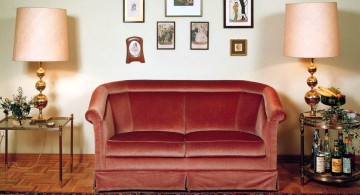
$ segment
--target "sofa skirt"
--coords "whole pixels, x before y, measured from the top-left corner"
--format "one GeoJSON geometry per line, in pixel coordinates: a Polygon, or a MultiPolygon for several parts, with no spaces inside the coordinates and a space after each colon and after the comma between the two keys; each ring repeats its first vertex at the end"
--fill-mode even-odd
{"type": "Polygon", "coordinates": [[[95,171],[95,179],[96,191],[110,191],[133,190],[146,190],[155,191],[159,190],[172,191],[191,191],[238,190],[247,190],[278,191],[278,171],[133,171],[95,171]]]}
{"type": "Polygon", "coordinates": [[[187,190],[191,191],[195,191],[220,190],[247,190],[274,191],[278,190],[278,171],[215,171],[195,171],[193,172],[187,172],[187,190]]]}
{"type": "Polygon", "coordinates": [[[108,191],[131,190],[176,190],[183,191],[187,189],[185,187],[186,183],[186,172],[170,171],[95,171],[95,191],[108,191]]]}

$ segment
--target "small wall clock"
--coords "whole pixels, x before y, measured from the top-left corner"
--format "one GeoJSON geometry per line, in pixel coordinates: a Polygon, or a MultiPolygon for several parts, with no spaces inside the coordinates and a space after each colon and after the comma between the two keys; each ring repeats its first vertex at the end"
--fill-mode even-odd
{"type": "Polygon", "coordinates": [[[143,48],[143,39],[140,37],[130,37],[126,39],[127,51],[127,55],[126,62],[127,64],[136,61],[138,61],[142,63],[145,63],[143,48]]]}

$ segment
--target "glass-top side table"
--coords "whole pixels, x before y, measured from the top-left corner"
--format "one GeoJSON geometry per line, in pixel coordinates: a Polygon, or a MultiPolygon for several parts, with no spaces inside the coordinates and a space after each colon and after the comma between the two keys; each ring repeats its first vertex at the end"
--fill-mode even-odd
{"type": "Polygon", "coordinates": [[[70,131],[71,129],[70,142],[71,146],[70,147],[70,171],[73,172],[73,118],[74,118],[72,113],[69,117],[52,117],[44,123],[36,123],[32,122],[31,118],[27,118],[22,121],[22,125],[15,124],[12,119],[5,118],[0,121],[0,130],[5,130],[5,173],[8,168],[8,130],[23,131],[40,131],[38,130],[47,131],[58,131],[59,141],[59,183],[61,188],[62,186],[62,141],[63,127],[70,123],[70,131]]]}
{"type": "Polygon", "coordinates": [[[322,120],[322,110],[317,111],[315,116],[311,116],[309,112],[305,112],[300,114],[299,123],[300,121],[300,130],[301,136],[300,140],[301,146],[300,144],[301,150],[301,162],[300,166],[301,176],[301,185],[304,185],[304,177],[306,176],[310,179],[323,182],[330,183],[342,183],[360,180],[360,167],[356,164],[356,169],[351,176],[343,176],[345,175],[337,176],[333,176],[329,173],[322,174],[316,173],[312,169],[309,163],[305,163],[304,147],[304,136],[305,126],[310,127],[321,129],[325,129],[325,128],[333,130],[343,130],[345,125],[351,130],[360,129],[360,115],[357,113],[356,118],[349,123],[337,123],[336,125],[332,124],[324,124],[322,120]]]}

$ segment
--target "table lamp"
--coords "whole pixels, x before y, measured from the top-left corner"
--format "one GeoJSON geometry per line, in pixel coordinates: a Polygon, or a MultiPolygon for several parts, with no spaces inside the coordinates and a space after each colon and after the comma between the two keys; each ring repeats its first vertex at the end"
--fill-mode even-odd
{"type": "Polygon", "coordinates": [[[327,2],[325,3],[301,3],[287,4],[285,12],[285,27],[284,54],[285,56],[310,59],[310,62],[308,66],[308,71],[311,75],[307,80],[307,84],[311,89],[306,93],[304,98],[306,102],[311,108],[310,114],[314,116],[316,113],[316,107],[320,100],[320,96],[314,89],[318,82],[317,78],[312,75],[318,70],[314,62],[314,58],[338,57],[340,53],[339,43],[338,16],[337,7],[337,3],[333,2],[327,2]]]}
{"type": "Polygon", "coordinates": [[[43,62],[60,61],[65,61],[69,59],[68,52],[67,19],[66,9],[48,8],[18,8],[16,15],[16,22],[14,42],[13,59],[15,61],[39,62],[39,67],[36,73],[39,78],[35,86],[40,93],[34,97],[35,107],[40,110],[38,117],[34,117],[32,121],[39,122],[43,122],[47,120],[47,118],[43,117],[42,110],[47,106],[48,100],[46,96],[42,92],[46,87],[46,83],[41,79],[45,76],[45,71],[42,65],[43,62]]]}

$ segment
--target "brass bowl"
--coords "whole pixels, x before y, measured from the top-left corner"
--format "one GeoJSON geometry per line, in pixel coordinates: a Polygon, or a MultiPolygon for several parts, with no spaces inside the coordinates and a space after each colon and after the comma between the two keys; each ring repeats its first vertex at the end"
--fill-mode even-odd
{"type": "Polygon", "coordinates": [[[321,96],[321,103],[322,103],[329,106],[340,106],[345,104],[346,102],[346,97],[344,96],[339,97],[335,97],[321,96]]]}

